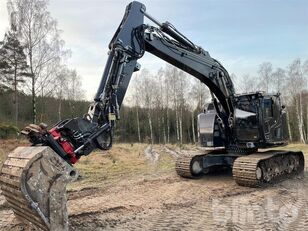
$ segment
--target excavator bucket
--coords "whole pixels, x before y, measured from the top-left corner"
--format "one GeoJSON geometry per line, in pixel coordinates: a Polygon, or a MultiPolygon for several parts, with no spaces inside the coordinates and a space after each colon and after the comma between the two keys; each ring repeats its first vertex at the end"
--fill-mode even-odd
{"type": "Polygon", "coordinates": [[[0,175],[0,184],[2,192],[17,218],[35,230],[48,230],[57,231],[68,230],[68,215],[66,205],[67,200],[66,193],[66,185],[71,182],[77,179],[78,175],[75,169],[61,158],[50,148],[46,146],[37,146],[33,147],[19,147],[9,154],[2,167],[0,175]]]}

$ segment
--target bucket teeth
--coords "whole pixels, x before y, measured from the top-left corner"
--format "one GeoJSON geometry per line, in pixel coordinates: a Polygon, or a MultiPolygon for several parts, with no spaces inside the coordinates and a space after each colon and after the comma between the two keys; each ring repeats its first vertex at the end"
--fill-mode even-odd
{"type": "Polygon", "coordinates": [[[66,185],[71,182],[77,179],[78,175],[75,169],[66,162],[60,157],[50,148],[46,146],[36,146],[32,147],[19,147],[9,154],[1,169],[0,178],[0,184],[2,193],[17,217],[23,222],[38,230],[68,230],[68,217],[66,205],[67,200],[66,195],[66,185]]]}

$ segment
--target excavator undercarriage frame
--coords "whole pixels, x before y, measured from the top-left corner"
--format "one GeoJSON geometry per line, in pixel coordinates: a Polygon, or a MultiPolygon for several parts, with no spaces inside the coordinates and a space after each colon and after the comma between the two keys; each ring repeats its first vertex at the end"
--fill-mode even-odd
{"type": "Polygon", "coordinates": [[[238,185],[249,187],[259,187],[269,185],[284,179],[302,175],[304,171],[304,166],[305,162],[303,153],[300,151],[296,152],[276,150],[272,150],[268,151],[251,153],[250,154],[236,153],[229,152],[223,149],[209,150],[201,153],[200,151],[187,153],[177,158],[176,163],[176,171],[179,176],[186,178],[198,178],[211,172],[218,171],[227,168],[232,169],[233,177],[238,185]]]}

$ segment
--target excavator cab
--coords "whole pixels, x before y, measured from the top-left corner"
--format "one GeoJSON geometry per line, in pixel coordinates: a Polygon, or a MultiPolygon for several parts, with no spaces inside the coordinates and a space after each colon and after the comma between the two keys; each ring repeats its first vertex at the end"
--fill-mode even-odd
{"type": "MultiPolygon", "coordinates": [[[[274,146],[279,146],[284,144],[287,142],[288,136],[286,121],[286,114],[279,94],[273,95],[269,95],[262,92],[258,92],[254,93],[249,93],[236,95],[235,100],[235,117],[233,135],[237,146],[244,148],[266,148],[274,146]]],[[[198,132],[199,142],[202,147],[224,147],[224,137],[223,128],[220,117],[218,116],[213,103],[208,103],[203,113],[198,114],[198,132]]]]}
{"type": "Polygon", "coordinates": [[[288,137],[286,122],[286,114],[279,94],[266,94],[263,92],[257,92],[255,93],[244,94],[236,96],[235,125],[235,136],[238,143],[247,147],[266,148],[286,144],[288,137]]]}

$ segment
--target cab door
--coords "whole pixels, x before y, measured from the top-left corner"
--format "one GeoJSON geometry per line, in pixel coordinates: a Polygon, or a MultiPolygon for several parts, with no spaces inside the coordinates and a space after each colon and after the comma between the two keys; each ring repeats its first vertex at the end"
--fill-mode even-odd
{"type": "Polygon", "coordinates": [[[279,96],[265,96],[263,99],[263,125],[264,123],[263,129],[265,138],[267,142],[279,142],[284,140],[283,127],[285,120],[285,114],[283,110],[279,96]]]}

